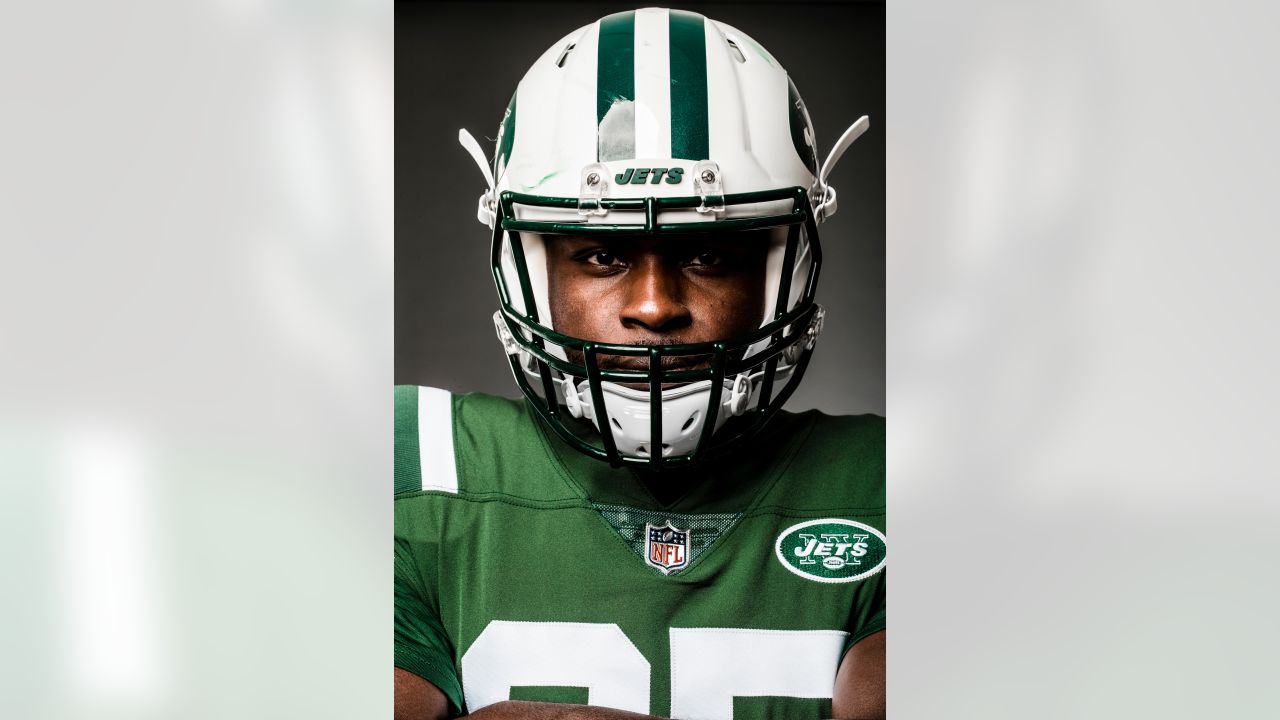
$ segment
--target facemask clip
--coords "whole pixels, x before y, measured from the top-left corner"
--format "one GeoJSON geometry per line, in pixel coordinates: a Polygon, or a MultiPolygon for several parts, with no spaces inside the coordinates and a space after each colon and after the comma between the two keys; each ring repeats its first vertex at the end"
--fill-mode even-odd
{"type": "Polygon", "coordinates": [[[825,311],[822,307],[818,307],[808,325],[804,333],[783,350],[783,360],[788,365],[795,365],[799,360],[803,352],[812,350],[816,345],[817,340],[823,330],[825,311]]]}
{"type": "Polygon", "coordinates": [[[491,229],[493,229],[495,222],[495,216],[496,204],[490,191],[486,191],[479,198],[477,210],[477,219],[491,229]]]}
{"type": "Polygon", "coordinates": [[[720,213],[725,211],[725,206],[722,174],[717,163],[707,160],[694,163],[693,170],[694,189],[701,202],[696,209],[698,213],[720,213]]]}
{"type": "MultiPolygon", "coordinates": [[[[819,185],[816,188],[822,196],[817,200],[814,211],[815,219],[818,222],[824,221],[834,215],[837,209],[837,196],[836,189],[829,185],[819,185]]],[[[815,193],[816,198],[819,193],[815,193]]]]}
{"type": "Polygon", "coordinates": [[[806,350],[812,350],[815,346],[818,338],[821,334],[823,330],[825,319],[825,309],[819,306],[816,310],[803,339],[806,350]]]}
{"type": "Polygon", "coordinates": [[[562,381],[562,389],[566,407],[571,417],[576,419],[586,417],[590,420],[593,413],[590,412],[591,406],[583,401],[572,377],[565,377],[562,381]]]}
{"type": "Polygon", "coordinates": [[[501,315],[501,311],[495,311],[493,318],[497,336],[505,351],[508,355],[513,356],[519,355],[522,349],[512,335],[501,315]]]}
{"type": "Polygon", "coordinates": [[[584,216],[602,216],[607,214],[608,210],[602,206],[601,200],[607,195],[609,171],[602,164],[594,163],[584,167],[581,175],[579,200],[577,210],[578,214],[584,216]]]}
{"type": "Polygon", "coordinates": [[[727,408],[732,416],[740,416],[746,411],[751,393],[751,384],[746,373],[742,373],[735,377],[726,404],[727,408]]]}

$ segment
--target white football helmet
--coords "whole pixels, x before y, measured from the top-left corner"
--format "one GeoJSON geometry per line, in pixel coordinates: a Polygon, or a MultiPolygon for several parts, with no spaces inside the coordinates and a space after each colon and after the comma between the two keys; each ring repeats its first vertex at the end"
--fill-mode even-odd
{"type": "Polygon", "coordinates": [[[832,166],[868,124],[865,115],[851,126],[819,167],[813,126],[794,84],[774,57],[743,32],[692,12],[652,8],[612,14],[567,35],[542,54],[520,82],[501,123],[491,170],[479,145],[464,129],[458,138],[484,172],[489,186],[479,200],[478,219],[492,230],[492,268],[501,303],[494,322],[519,387],[541,417],[574,448],[615,465],[642,464],[655,469],[685,465],[719,455],[757,431],[787,400],[800,380],[822,326],[823,310],[813,301],[821,258],[816,226],[836,211],[836,192],[825,182],[832,166]],[[748,335],[695,344],[659,346],[607,344],[557,333],[550,316],[543,234],[579,235],[726,232],[771,228],[766,267],[766,306],[759,308],[759,328],[748,335]],[[646,371],[601,369],[598,359],[605,355],[649,358],[646,371]],[[663,372],[660,360],[681,356],[711,357],[706,369],[663,372]]]}

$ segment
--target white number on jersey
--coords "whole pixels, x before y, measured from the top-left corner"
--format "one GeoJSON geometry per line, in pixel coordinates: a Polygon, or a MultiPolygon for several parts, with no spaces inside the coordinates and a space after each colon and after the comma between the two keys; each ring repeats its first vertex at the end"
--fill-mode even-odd
{"type": "Polygon", "coordinates": [[[616,624],[556,622],[519,622],[494,620],[484,629],[462,658],[461,665],[466,703],[469,711],[509,699],[512,686],[559,686],[588,688],[588,704],[648,714],[649,710],[650,664],[616,624]]]}
{"type": "Polygon", "coordinates": [[[714,628],[671,628],[670,633],[671,663],[671,716],[678,718],[732,718],[734,697],[772,697],[831,698],[842,647],[847,633],[833,630],[791,631],[714,628]]]}
{"type": "MultiPolygon", "coordinates": [[[[650,664],[616,624],[590,623],[491,621],[460,661],[465,697],[469,712],[508,699],[513,686],[587,687],[589,704],[648,714],[650,710],[650,664]]],[[[672,628],[670,632],[671,670],[671,716],[691,720],[731,720],[734,697],[831,698],[845,632],[832,630],[790,631],[723,628],[672,628]]]]}

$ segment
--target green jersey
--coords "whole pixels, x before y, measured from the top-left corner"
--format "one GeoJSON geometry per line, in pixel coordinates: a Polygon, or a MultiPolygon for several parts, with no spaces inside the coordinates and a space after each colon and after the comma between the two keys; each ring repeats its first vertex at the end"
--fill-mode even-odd
{"type": "Polygon", "coordinates": [[[649,490],[656,478],[600,462],[574,451],[547,430],[522,401],[398,386],[395,405],[395,663],[437,685],[459,714],[508,699],[574,702],[679,718],[829,718],[836,669],[851,645],[884,628],[884,422],[877,416],[835,417],[815,412],[781,413],[737,455],[689,480],[663,503],[649,490]]]}

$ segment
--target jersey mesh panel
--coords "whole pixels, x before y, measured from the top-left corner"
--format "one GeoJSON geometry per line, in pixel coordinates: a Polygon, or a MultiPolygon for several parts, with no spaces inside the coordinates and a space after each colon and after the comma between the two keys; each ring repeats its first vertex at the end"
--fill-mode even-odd
{"type": "Polygon", "coordinates": [[[648,510],[624,506],[593,504],[594,508],[631,548],[639,557],[645,557],[646,538],[645,533],[647,523],[658,526],[670,521],[677,529],[689,531],[689,564],[691,564],[725,532],[733,526],[742,516],[737,513],[702,514],[687,514],[648,510]]]}

